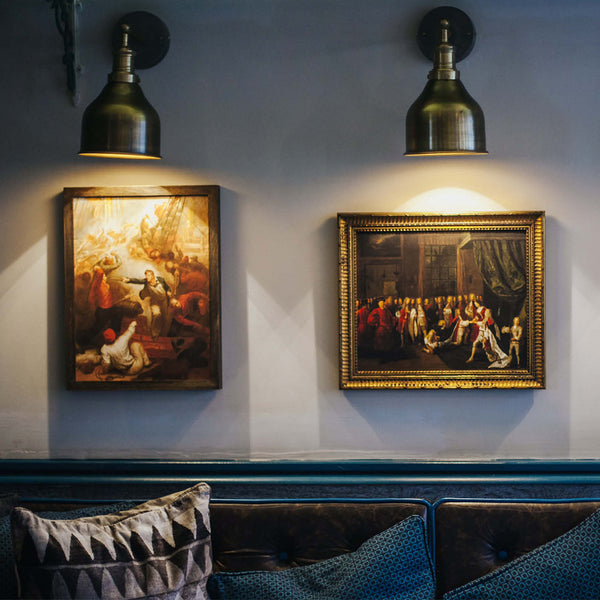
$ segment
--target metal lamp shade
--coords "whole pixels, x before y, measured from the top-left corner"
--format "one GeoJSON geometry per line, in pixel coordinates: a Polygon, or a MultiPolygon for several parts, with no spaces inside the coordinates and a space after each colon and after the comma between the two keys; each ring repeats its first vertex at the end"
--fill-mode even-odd
{"type": "Polygon", "coordinates": [[[447,80],[430,80],[422,93],[409,109],[406,119],[406,155],[440,155],[487,154],[483,111],[477,103],[468,93],[459,78],[447,80]]]}
{"type": "Polygon", "coordinates": [[[160,159],[160,122],[158,114],[145,97],[138,83],[130,82],[109,81],[100,94],[85,110],[82,121],[81,146],[79,155],[123,158],[152,159],[160,159]]]}

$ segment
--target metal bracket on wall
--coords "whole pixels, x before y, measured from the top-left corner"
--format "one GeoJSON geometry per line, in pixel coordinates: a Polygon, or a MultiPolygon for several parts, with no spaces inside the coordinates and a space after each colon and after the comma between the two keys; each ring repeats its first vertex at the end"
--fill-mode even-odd
{"type": "Polygon", "coordinates": [[[461,61],[469,55],[474,46],[476,35],[474,24],[466,13],[456,8],[449,6],[442,6],[432,10],[425,15],[420,23],[417,35],[417,42],[422,53],[433,63],[435,50],[440,38],[440,23],[443,18],[449,22],[449,41],[455,48],[456,63],[461,61]]]}
{"type": "Polygon", "coordinates": [[[54,9],[56,26],[63,39],[64,48],[63,63],[65,64],[67,76],[67,86],[72,98],[73,105],[77,106],[80,100],[79,79],[82,69],[79,59],[78,46],[78,11],[82,9],[82,4],[80,0],[47,0],[50,4],[51,9],[54,9]]]}

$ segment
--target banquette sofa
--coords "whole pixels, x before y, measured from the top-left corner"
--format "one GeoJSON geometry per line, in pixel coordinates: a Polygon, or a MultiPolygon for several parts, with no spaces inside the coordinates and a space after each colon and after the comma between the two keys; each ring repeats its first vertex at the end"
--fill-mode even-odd
{"type": "Polygon", "coordinates": [[[0,526],[0,598],[13,598],[18,591],[12,563],[16,559],[22,598],[154,598],[163,600],[197,598],[280,600],[301,598],[306,600],[431,599],[461,600],[478,598],[535,599],[586,599],[600,596],[600,500],[587,499],[515,500],[442,499],[431,503],[420,499],[384,498],[209,500],[210,488],[203,483],[140,505],[136,501],[108,502],[4,498],[0,526]],[[12,521],[12,542],[8,530],[12,521]]]}

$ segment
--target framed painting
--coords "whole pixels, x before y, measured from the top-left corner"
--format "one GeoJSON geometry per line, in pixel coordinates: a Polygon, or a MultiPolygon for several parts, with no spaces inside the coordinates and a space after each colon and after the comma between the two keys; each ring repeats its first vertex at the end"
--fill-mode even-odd
{"type": "Polygon", "coordinates": [[[215,389],[221,387],[220,233],[218,186],[180,186],[150,187],[137,186],[118,188],[64,188],[65,296],[67,347],[67,386],[71,389],[215,389]]]}
{"type": "Polygon", "coordinates": [[[338,214],[340,365],[340,389],[545,388],[544,325],[544,212],[518,212],[512,213],[445,215],[415,214],[338,214]]]}

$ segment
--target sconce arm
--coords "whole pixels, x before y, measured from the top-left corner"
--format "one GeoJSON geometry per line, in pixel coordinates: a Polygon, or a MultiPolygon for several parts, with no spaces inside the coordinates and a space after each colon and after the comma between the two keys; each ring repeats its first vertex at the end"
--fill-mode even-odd
{"type": "Polygon", "coordinates": [[[80,100],[79,79],[82,69],[79,59],[78,46],[78,22],[77,13],[82,7],[81,0],[47,0],[50,4],[50,8],[54,10],[56,26],[63,40],[64,49],[63,62],[66,68],[67,82],[67,86],[72,98],[73,105],[77,106],[80,100]]]}

